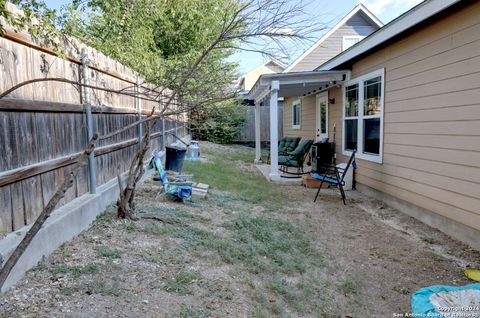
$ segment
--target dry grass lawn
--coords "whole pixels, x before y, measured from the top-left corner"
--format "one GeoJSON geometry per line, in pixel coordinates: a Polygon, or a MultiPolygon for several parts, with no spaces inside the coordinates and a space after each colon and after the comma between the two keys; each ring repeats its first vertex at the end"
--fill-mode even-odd
{"type": "Polygon", "coordinates": [[[186,170],[194,173],[196,180],[210,184],[211,190],[207,198],[178,203],[163,197],[155,201],[159,185],[153,181],[147,181],[139,191],[136,203],[138,215],[156,216],[159,220],[126,221],[115,219],[113,206],[100,216],[90,229],[61,248],[30,271],[22,282],[4,295],[0,301],[0,316],[5,317],[392,317],[394,313],[409,312],[411,294],[421,287],[436,284],[458,285],[467,283],[462,270],[468,267],[479,267],[479,254],[435,230],[383,204],[354,191],[347,193],[348,206],[343,206],[339,193],[328,189],[313,204],[314,190],[296,186],[282,186],[269,183],[253,167],[253,150],[238,146],[222,146],[202,143],[203,162],[186,163],[186,170]]]}

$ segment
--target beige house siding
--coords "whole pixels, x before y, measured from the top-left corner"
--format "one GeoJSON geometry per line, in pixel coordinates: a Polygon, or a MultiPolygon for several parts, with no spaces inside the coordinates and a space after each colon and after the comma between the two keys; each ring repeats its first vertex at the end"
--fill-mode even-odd
{"type": "MultiPolygon", "coordinates": [[[[315,140],[316,128],[316,95],[313,95],[302,98],[302,112],[301,116],[302,124],[300,129],[292,129],[292,103],[301,97],[289,97],[285,98],[284,106],[283,121],[284,136],[297,136],[315,140]]],[[[336,145],[337,161],[342,162],[348,160],[348,157],[342,155],[342,131],[343,127],[342,110],[342,88],[332,88],[328,90],[328,98],[336,100],[334,104],[328,104],[328,136],[331,142],[333,141],[334,129],[334,125],[336,125],[336,145]]]]}
{"type": "Polygon", "coordinates": [[[293,136],[305,138],[310,139],[314,139],[316,122],[315,121],[315,96],[308,96],[304,97],[289,97],[285,98],[284,104],[283,121],[283,136],[293,136]],[[297,100],[301,98],[301,124],[300,129],[292,129],[292,103],[297,100]]]}
{"type": "MultiPolygon", "coordinates": [[[[380,68],[385,68],[384,142],[383,165],[357,159],[359,166],[356,172],[357,182],[401,199],[473,228],[480,230],[480,21],[480,1],[455,11],[450,11],[448,15],[381,49],[355,63],[352,68],[352,78],[380,68]]],[[[341,118],[341,106],[339,113],[330,111],[330,118],[341,118]]],[[[337,138],[337,149],[341,144],[341,139],[337,138]]]]}
{"type": "Polygon", "coordinates": [[[260,76],[264,74],[279,73],[283,72],[284,68],[272,62],[263,65],[259,67],[258,67],[245,75],[243,81],[241,89],[248,91],[251,89],[256,82],[260,76]]]}
{"type": "Polygon", "coordinates": [[[334,99],[336,103],[328,105],[328,133],[329,141],[333,142],[334,130],[334,124],[336,128],[335,145],[336,155],[336,159],[337,163],[346,162],[349,158],[346,156],[342,155],[342,149],[343,127],[343,111],[342,113],[343,101],[342,88],[333,88],[328,91],[328,95],[329,99],[334,99]]]}

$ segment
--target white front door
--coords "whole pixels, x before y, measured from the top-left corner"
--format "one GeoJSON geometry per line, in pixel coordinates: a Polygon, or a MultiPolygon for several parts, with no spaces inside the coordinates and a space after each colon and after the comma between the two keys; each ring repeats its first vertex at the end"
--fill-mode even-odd
{"type": "Polygon", "coordinates": [[[320,94],[316,95],[316,136],[314,140],[319,141],[324,138],[328,137],[328,91],[320,94]]]}

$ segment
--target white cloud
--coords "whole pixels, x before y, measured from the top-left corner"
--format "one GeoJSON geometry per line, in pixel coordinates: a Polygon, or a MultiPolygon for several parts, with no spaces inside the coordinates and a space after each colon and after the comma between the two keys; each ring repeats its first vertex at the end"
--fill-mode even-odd
{"type": "Polygon", "coordinates": [[[386,11],[394,10],[398,12],[399,10],[404,11],[422,2],[424,0],[362,0],[361,2],[373,13],[376,15],[380,15],[386,11]]]}

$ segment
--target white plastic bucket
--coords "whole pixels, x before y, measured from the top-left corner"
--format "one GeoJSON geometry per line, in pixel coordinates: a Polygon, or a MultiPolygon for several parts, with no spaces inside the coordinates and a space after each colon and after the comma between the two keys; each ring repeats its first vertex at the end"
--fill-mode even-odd
{"type": "MultiPolygon", "coordinates": [[[[353,168],[354,167],[350,166],[345,176],[343,181],[345,182],[344,189],[345,190],[352,190],[353,188],[353,168]]],[[[339,174],[342,175],[347,165],[347,163],[341,163],[336,165],[339,171],[339,174]]]]}

